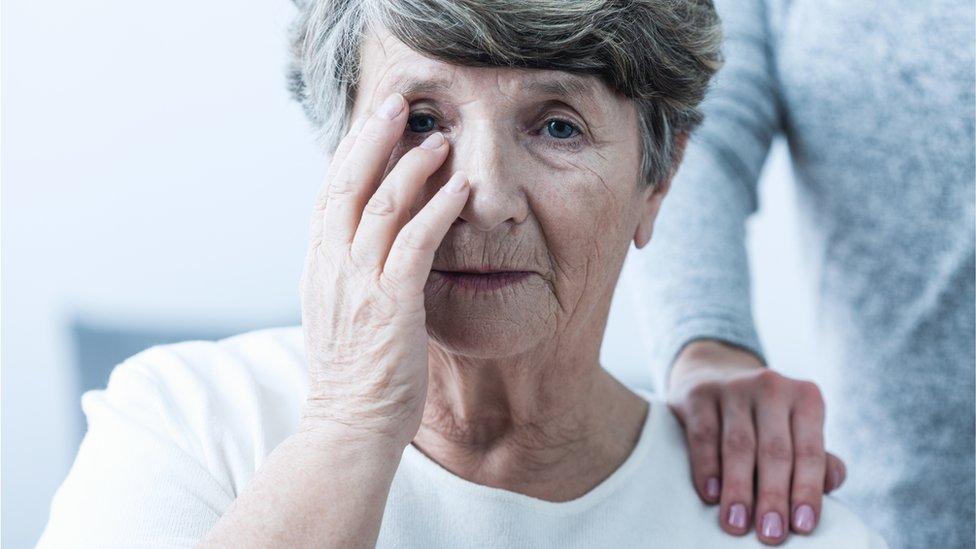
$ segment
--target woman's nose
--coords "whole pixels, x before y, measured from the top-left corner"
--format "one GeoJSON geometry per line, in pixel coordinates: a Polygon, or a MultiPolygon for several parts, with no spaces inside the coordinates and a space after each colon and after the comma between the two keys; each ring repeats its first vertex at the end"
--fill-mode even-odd
{"type": "Polygon", "coordinates": [[[515,142],[509,143],[499,137],[497,131],[487,127],[479,127],[460,134],[453,144],[451,153],[452,171],[462,171],[467,175],[471,189],[468,200],[459,217],[482,231],[489,232],[504,223],[519,224],[527,218],[528,206],[523,183],[517,175],[520,171],[517,146],[515,142]]]}

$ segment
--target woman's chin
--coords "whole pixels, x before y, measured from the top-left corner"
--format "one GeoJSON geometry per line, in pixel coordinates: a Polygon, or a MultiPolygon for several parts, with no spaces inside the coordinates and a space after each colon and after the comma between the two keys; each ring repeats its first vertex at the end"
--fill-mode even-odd
{"type": "Polygon", "coordinates": [[[520,329],[509,322],[493,322],[480,319],[472,322],[459,321],[442,324],[428,322],[427,328],[430,338],[445,351],[452,354],[481,359],[503,358],[521,353],[537,344],[542,335],[531,329],[520,329]]]}
{"type": "Polygon", "coordinates": [[[429,336],[445,351],[475,358],[500,358],[521,353],[537,345],[555,331],[556,304],[545,284],[541,282],[523,284],[514,295],[495,295],[497,292],[473,293],[442,286],[433,289],[429,284],[425,299],[427,315],[426,323],[429,336]]]}

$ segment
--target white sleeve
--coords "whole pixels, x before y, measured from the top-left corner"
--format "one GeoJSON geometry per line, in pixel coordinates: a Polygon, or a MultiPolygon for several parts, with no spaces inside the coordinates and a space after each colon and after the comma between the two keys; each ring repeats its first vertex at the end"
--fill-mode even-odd
{"type": "Polygon", "coordinates": [[[150,369],[139,361],[149,350],[116,366],[105,390],[89,391],[82,396],[82,406],[88,422],[88,429],[69,474],[53,498],[48,524],[37,546],[42,548],[69,547],[192,547],[202,539],[234,500],[233,487],[218,480],[194,454],[192,438],[188,436],[184,422],[163,397],[150,369]]]}

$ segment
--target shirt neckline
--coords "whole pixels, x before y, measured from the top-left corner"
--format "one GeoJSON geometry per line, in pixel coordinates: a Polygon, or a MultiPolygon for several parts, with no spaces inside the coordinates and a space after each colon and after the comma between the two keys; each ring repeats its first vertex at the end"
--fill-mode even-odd
{"type": "Polygon", "coordinates": [[[431,478],[439,485],[464,493],[469,498],[494,500],[504,504],[526,508],[546,514],[559,516],[581,512],[605,500],[632,476],[643,464],[655,439],[661,439],[655,435],[660,431],[662,415],[667,412],[666,408],[656,403],[656,399],[649,393],[640,389],[631,389],[648,402],[648,410],[636,444],[624,462],[605,479],[589,491],[577,498],[563,502],[554,502],[499,488],[478,484],[463,478],[446,469],[426,455],[411,443],[406,446],[403,456],[403,463],[431,478]]]}

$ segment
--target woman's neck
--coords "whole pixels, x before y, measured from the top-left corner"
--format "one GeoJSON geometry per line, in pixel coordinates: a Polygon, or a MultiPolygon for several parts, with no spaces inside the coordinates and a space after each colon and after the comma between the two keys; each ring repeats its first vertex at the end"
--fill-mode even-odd
{"type": "Polygon", "coordinates": [[[525,358],[498,360],[462,360],[431,348],[427,401],[422,424],[413,444],[432,459],[455,474],[476,483],[514,491],[550,501],[566,501],[583,495],[616,470],[630,454],[636,443],[647,413],[647,403],[604,371],[596,360],[556,363],[549,361],[530,362],[525,358]]]}

